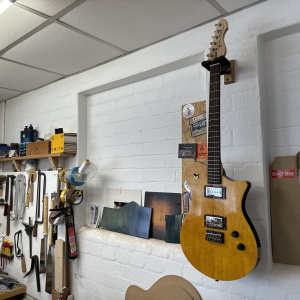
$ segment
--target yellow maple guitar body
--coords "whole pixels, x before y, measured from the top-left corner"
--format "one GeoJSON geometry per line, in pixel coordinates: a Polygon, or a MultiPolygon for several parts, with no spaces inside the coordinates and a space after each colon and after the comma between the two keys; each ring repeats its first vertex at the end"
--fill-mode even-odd
{"type": "Polygon", "coordinates": [[[205,197],[205,186],[212,186],[207,183],[207,166],[198,162],[191,161],[189,167],[186,168],[185,177],[190,189],[192,198],[189,211],[183,223],[181,231],[181,246],[184,253],[191,264],[200,272],[213,279],[227,281],[239,279],[245,276],[253,270],[259,262],[261,254],[260,242],[255,230],[245,210],[245,204],[246,196],[251,184],[244,181],[233,181],[222,175],[222,182],[219,186],[224,187],[225,199],[217,199],[205,197]],[[217,228],[213,228],[205,226],[206,216],[216,216],[223,219],[225,223],[226,229],[217,228]],[[223,243],[216,242],[206,239],[209,231],[223,233],[222,237],[223,243]],[[199,175],[198,179],[194,176],[194,174],[199,175]]]}

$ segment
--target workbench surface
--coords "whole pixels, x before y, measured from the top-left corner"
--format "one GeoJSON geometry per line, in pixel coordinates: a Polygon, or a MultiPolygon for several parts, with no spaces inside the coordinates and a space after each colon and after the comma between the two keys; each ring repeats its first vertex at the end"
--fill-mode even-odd
{"type": "Polygon", "coordinates": [[[6,290],[3,292],[2,293],[0,289],[0,300],[5,299],[14,299],[14,296],[19,295],[25,293],[26,293],[26,286],[22,285],[23,286],[16,284],[15,285],[12,289],[8,290],[6,290]]]}

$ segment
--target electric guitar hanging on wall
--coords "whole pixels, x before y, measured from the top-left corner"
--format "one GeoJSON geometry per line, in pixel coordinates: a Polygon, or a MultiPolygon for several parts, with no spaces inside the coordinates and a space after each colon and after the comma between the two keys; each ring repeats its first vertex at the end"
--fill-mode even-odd
{"type": "Polygon", "coordinates": [[[181,233],[181,246],[186,257],[196,269],[207,276],[217,280],[229,281],[239,279],[245,276],[253,270],[259,262],[261,254],[260,241],[253,225],[245,210],[245,203],[247,194],[251,186],[249,182],[232,180],[226,176],[222,169],[221,159],[220,120],[220,83],[221,75],[227,74],[231,63],[225,58],[226,48],[224,41],[225,32],[229,29],[226,19],[221,19],[217,24],[208,60],[201,65],[210,71],[209,119],[208,134],[208,166],[191,160],[186,168],[185,177],[191,191],[192,199],[190,209],[183,222],[181,233]]]}

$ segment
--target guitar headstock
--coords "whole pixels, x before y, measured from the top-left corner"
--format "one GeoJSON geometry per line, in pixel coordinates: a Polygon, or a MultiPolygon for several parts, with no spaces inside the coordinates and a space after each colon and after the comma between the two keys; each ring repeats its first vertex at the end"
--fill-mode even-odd
{"type": "Polygon", "coordinates": [[[210,52],[207,56],[208,60],[212,60],[218,57],[222,56],[226,56],[227,49],[224,41],[225,33],[227,32],[228,28],[228,23],[226,19],[222,19],[216,24],[214,25],[216,26],[215,35],[211,38],[213,38],[213,41],[209,44],[211,44],[210,52]]]}

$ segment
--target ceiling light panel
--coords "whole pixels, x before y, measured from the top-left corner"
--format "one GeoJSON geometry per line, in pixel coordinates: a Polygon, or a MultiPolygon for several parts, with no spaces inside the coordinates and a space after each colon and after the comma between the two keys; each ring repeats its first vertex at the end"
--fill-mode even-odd
{"type": "Polygon", "coordinates": [[[41,24],[47,20],[32,13],[12,5],[12,6],[7,9],[4,13],[0,15],[0,50],[6,47],[41,24]]]}
{"type": "Polygon", "coordinates": [[[22,65],[0,59],[0,87],[14,90],[23,91],[28,91],[39,87],[54,81],[62,77],[55,74],[49,73],[22,65]]]}
{"type": "Polygon", "coordinates": [[[0,101],[6,100],[13,97],[17,96],[21,94],[21,92],[14,91],[1,88],[0,89],[0,101]]]}
{"type": "Polygon", "coordinates": [[[227,12],[231,12],[241,8],[245,6],[250,5],[254,3],[259,2],[259,0],[216,0],[216,2],[224,8],[227,12]]]}
{"type": "Polygon", "coordinates": [[[18,0],[18,3],[26,6],[33,9],[45,14],[49,16],[52,16],[56,14],[62,10],[76,1],[77,0],[54,0],[48,1],[50,0],[18,0]]]}
{"type": "Polygon", "coordinates": [[[65,75],[69,75],[86,69],[121,55],[124,54],[117,50],[84,35],[78,33],[63,26],[53,23],[27,39],[10,50],[3,55],[6,58],[23,63],[65,75]]]}
{"type": "Polygon", "coordinates": [[[74,27],[128,51],[133,50],[148,45],[214,18],[220,16],[219,12],[205,0],[128,0],[124,1],[116,0],[88,0],[72,10],[60,19],[62,21],[74,27]]]}

